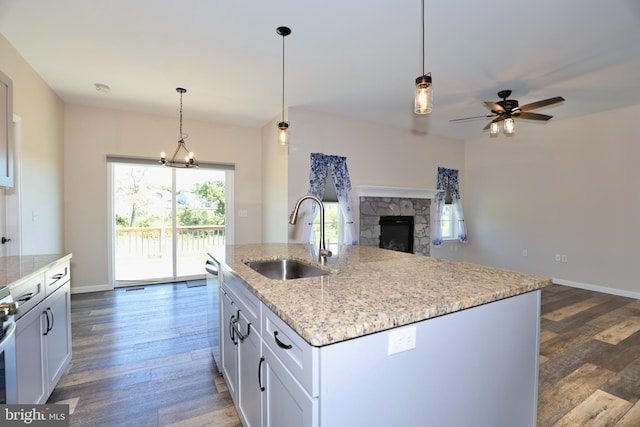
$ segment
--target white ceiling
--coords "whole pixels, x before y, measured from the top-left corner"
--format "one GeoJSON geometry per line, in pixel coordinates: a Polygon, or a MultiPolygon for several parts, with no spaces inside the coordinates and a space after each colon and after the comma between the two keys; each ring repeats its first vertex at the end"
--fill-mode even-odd
{"type": "Polygon", "coordinates": [[[516,121],[517,130],[524,131],[529,126],[552,126],[555,121],[640,103],[640,0],[544,0],[540,1],[466,0],[426,0],[426,71],[432,73],[434,84],[434,112],[425,118],[412,114],[414,80],[422,74],[421,23],[421,0],[323,0],[318,2],[286,0],[0,0],[0,31],[65,102],[178,116],[179,100],[175,87],[186,87],[183,117],[260,128],[280,114],[282,97],[282,39],[274,30],[279,26],[289,26],[293,33],[285,39],[286,62],[285,105],[461,139],[480,138],[487,119],[450,123],[450,119],[488,114],[482,101],[498,101],[497,91],[510,88],[521,104],[561,95],[567,102],[536,111],[555,116],[549,123],[516,121]],[[111,86],[110,94],[97,93],[94,82],[111,86]]]}

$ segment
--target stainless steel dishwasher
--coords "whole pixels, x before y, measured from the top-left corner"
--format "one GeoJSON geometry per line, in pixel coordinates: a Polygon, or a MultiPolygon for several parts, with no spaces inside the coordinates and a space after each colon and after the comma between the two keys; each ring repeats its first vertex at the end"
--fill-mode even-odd
{"type": "Polygon", "coordinates": [[[221,373],[221,364],[219,338],[219,314],[220,310],[218,294],[219,290],[218,277],[218,264],[210,255],[205,264],[206,278],[206,282],[208,298],[207,319],[208,339],[211,350],[218,372],[221,373]]]}

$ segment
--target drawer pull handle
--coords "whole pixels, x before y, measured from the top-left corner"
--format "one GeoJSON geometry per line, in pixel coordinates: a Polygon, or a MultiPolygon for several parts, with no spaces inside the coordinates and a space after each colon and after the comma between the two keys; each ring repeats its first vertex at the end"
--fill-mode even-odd
{"type": "MultiPolygon", "coordinates": [[[[51,323],[49,328],[47,331],[47,333],[53,330],[55,320],[53,312],[51,308],[49,307],[48,306],[47,310],[51,315],[51,323]]],[[[48,319],[48,314],[47,317],[48,319]]]]}
{"type": "Polygon", "coordinates": [[[51,323],[49,320],[49,314],[47,311],[48,309],[42,312],[47,319],[47,330],[41,335],[48,335],[51,330],[51,323]]]}
{"type": "Polygon", "coordinates": [[[231,316],[229,323],[229,331],[230,337],[234,345],[236,345],[238,344],[235,336],[235,332],[236,330],[234,325],[237,320],[236,320],[235,316],[231,316]]]}
{"type": "Polygon", "coordinates": [[[265,390],[265,388],[262,384],[261,377],[262,376],[261,373],[262,365],[265,360],[265,358],[263,357],[261,357],[259,362],[258,371],[258,381],[259,387],[261,392],[265,390]]]}
{"type": "Polygon", "coordinates": [[[238,339],[242,342],[249,336],[251,323],[247,323],[247,331],[246,335],[243,334],[240,328],[240,310],[238,309],[232,326],[235,330],[234,334],[237,335],[238,339]]]}
{"type": "Polygon", "coordinates": [[[235,330],[235,334],[239,340],[241,342],[242,342],[249,336],[250,332],[250,328],[251,324],[249,323],[247,326],[247,335],[243,334],[240,328],[239,319],[235,319],[237,320],[233,323],[233,326],[235,330]]]}
{"type": "Polygon", "coordinates": [[[18,297],[17,301],[23,303],[29,301],[34,295],[33,291],[28,293],[24,294],[19,297],[18,297]]]}
{"type": "Polygon", "coordinates": [[[278,346],[286,350],[288,350],[292,348],[292,345],[288,344],[290,345],[285,344],[277,338],[278,332],[276,331],[274,331],[273,336],[274,334],[274,338],[278,346]]]}

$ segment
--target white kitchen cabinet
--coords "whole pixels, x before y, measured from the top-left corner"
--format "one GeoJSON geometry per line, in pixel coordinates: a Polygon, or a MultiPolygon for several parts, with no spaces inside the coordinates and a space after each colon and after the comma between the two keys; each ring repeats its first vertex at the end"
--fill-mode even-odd
{"type": "Polygon", "coordinates": [[[237,344],[233,327],[233,323],[237,310],[234,306],[229,296],[220,289],[220,293],[219,297],[221,301],[220,322],[220,332],[221,338],[219,342],[221,347],[220,352],[222,365],[221,370],[231,396],[233,401],[237,404],[237,395],[236,388],[238,371],[237,348],[237,344]]]}
{"type": "Polygon", "coordinates": [[[71,318],[70,282],[66,282],[45,300],[49,317],[45,313],[45,327],[49,322],[49,331],[45,333],[46,340],[45,353],[47,381],[49,395],[51,393],[62,376],[71,359],[72,351],[71,318]]]}
{"type": "MultiPolygon", "coordinates": [[[[47,296],[17,320],[16,339],[18,403],[38,404],[45,403],[54,389],[70,362],[72,354],[71,314],[69,263],[68,259],[44,272],[44,284],[49,280],[55,280],[56,285],[47,287],[47,296]],[[66,280],[57,280],[61,273],[59,269],[67,273],[63,276],[66,280]]],[[[25,284],[15,283],[16,289],[22,289],[25,284]]],[[[29,279],[34,288],[36,281],[33,277],[29,279]]]]}
{"type": "Polygon", "coordinates": [[[34,308],[19,319],[16,328],[17,380],[18,390],[18,403],[40,403],[44,401],[48,398],[48,387],[45,383],[46,374],[44,364],[43,354],[45,354],[43,335],[44,331],[43,326],[43,314],[42,310],[34,308]]]}
{"type": "Polygon", "coordinates": [[[311,427],[318,426],[318,399],[310,396],[278,357],[274,353],[270,347],[263,342],[263,356],[261,368],[262,380],[264,385],[263,396],[263,427],[311,427]]]}
{"type": "Polygon", "coordinates": [[[317,383],[317,368],[312,365],[318,353],[264,306],[248,290],[242,281],[222,268],[219,273],[220,285],[219,297],[223,301],[220,315],[221,343],[223,375],[244,427],[317,427],[318,417],[318,398],[312,398],[299,381],[309,384],[309,389],[317,389],[311,384],[317,383]],[[263,339],[263,334],[269,334],[269,339],[263,339]]]}
{"type": "MultiPolygon", "coordinates": [[[[244,422],[246,427],[260,427],[262,425],[262,393],[259,381],[259,366],[261,355],[261,340],[259,335],[251,324],[246,330],[243,329],[243,339],[238,338],[238,359],[239,363],[238,376],[238,410],[244,422]],[[244,334],[245,330],[248,334],[244,334]]],[[[241,321],[238,325],[242,325],[241,321]]]]}
{"type": "Polygon", "coordinates": [[[221,325],[220,329],[223,336],[221,340],[222,372],[233,400],[244,425],[248,427],[260,427],[262,423],[261,417],[262,409],[261,392],[258,380],[258,367],[261,349],[261,340],[258,332],[259,324],[255,325],[250,322],[250,318],[260,321],[258,315],[251,315],[245,303],[247,296],[239,297],[225,284],[224,291],[221,286],[219,296],[222,300],[221,325]]]}

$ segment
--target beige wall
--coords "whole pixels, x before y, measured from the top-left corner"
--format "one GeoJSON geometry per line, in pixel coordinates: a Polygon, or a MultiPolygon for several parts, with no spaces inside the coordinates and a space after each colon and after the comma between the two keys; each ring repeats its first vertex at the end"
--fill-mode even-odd
{"type": "MultiPolygon", "coordinates": [[[[167,117],[66,104],[65,109],[65,158],[68,166],[65,171],[65,216],[64,220],[66,248],[74,253],[76,286],[97,287],[108,285],[108,211],[107,154],[154,158],[162,151],[174,150],[177,142],[178,117],[167,117]]],[[[260,242],[262,233],[261,180],[261,156],[260,130],[193,121],[184,118],[184,130],[189,135],[188,144],[200,161],[231,163],[236,165],[234,176],[235,243],[260,242]],[[239,217],[239,211],[246,211],[247,216],[239,217]]]]}
{"type": "Polygon", "coordinates": [[[640,154],[637,132],[640,105],[581,118],[531,126],[516,132],[515,137],[482,138],[466,142],[465,181],[465,213],[469,231],[469,243],[465,248],[465,261],[546,275],[568,284],[632,296],[640,298],[640,238],[640,169],[637,165],[640,154]],[[555,262],[555,254],[567,255],[567,262],[555,262]]]}
{"type": "MultiPolygon", "coordinates": [[[[312,112],[298,108],[289,108],[289,114],[291,125],[288,170],[288,212],[292,209],[297,199],[307,192],[309,183],[310,153],[317,152],[334,155],[346,156],[352,186],[367,185],[435,189],[437,182],[437,167],[441,166],[464,170],[464,142],[430,135],[417,135],[407,130],[388,127],[372,123],[312,112]]],[[[300,226],[290,226],[289,234],[290,240],[299,240],[300,226]]],[[[451,257],[450,251],[436,250],[431,254],[440,257],[451,257]]],[[[300,215],[307,214],[308,207],[302,213],[302,208],[300,215]]],[[[464,181],[460,189],[464,193],[464,181]]],[[[305,220],[300,217],[298,225],[305,220]]],[[[286,214],[281,220],[287,221],[286,214]]],[[[455,256],[462,253],[451,252],[455,256]]]]}
{"type": "Polygon", "coordinates": [[[288,214],[287,210],[288,190],[288,147],[279,147],[277,139],[277,122],[281,121],[280,116],[270,122],[262,128],[262,187],[263,209],[263,242],[287,242],[288,224],[286,220],[288,214]]]}
{"type": "Polygon", "coordinates": [[[13,80],[13,112],[20,117],[22,139],[20,150],[21,155],[16,161],[21,164],[22,239],[22,253],[28,255],[58,253],[68,250],[63,243],[63,211],[62,207],[63,187],[63,170],[65,166],[63,154],[63,103],[4,37],[0,33],[0,69],[13,80]]]}

